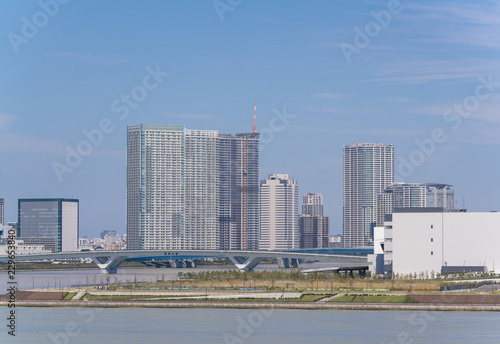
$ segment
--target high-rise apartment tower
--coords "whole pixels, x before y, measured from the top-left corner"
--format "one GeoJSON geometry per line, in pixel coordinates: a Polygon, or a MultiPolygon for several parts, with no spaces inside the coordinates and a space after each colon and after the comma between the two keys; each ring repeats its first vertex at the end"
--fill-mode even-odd
{"type": "Polygon", "coordinates": [[[377,195],[382,192],[389,185],[393,183],[394,179],[394,149],[393,145],[389,145],[366,143],[359,143],[352,146],[347,145],[343,147],[343,241],[344,247],[349,247],[366,246],[373,236],[373,229],[376,224],[376,215],[377,195]]]}
{"type": "Polygon", "coordinates": [[[261,213],[261,222],[260,249],[267,250],[286,250],[299,248],[298,213],[298,185],[296,181],[291,179],[288,174],[270,174],[267,180],[261,181],[260,193],[261,213]]]}
{"type": "Polygon", "coordinates": [[[259,166],[258,133],[224,135],[212,130],[192,130],[173,125],[141,125],[128,126],[127,173],[127,240],[129,249],[231,249],[254,250],[258,249],[259,233],[259,166]]]}

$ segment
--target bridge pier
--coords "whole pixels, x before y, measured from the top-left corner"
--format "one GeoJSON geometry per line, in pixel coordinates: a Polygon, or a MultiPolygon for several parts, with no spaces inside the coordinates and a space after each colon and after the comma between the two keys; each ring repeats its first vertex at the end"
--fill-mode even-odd
{"type": "Polygon", "coordinates": [[[277,258],[278,266],[281,268],[296,268],[300,267],[300,260],[296,258],[277,258]]]}
{"type": "Polygon", "coordinates": [[[228,255],[228,257],[235,266],[241,271],[251,271],[265,258],[263,257],[251,257],[247,258],[240,256],[234,256],[228,255]]]}
{"type": "Polygon", "coordinates": [[[107,269],[103,268],[105,269],[100,269],[100,273],[103,274],[115,274],[117,273],[117,269],[116,268],[114,269],[107,269]]]}
{"type": "Polygon", "coordinates": [[[170,260],[169,263],[171,268],[183,268],[184,266],[182,261],[178,260],[170,260]]]}
{"type": "Polygon", "coordinates": [[[117,272],[117,268],[121,263],[127,259],[127,257],[125,256],[121,256],[114,254],[116,255],[112,255],[106,256],[105,255],[101,256],[92,257],[92,259],[97,266],[101,269],[101,273],[104,274],[116,274],[117,272]]]}

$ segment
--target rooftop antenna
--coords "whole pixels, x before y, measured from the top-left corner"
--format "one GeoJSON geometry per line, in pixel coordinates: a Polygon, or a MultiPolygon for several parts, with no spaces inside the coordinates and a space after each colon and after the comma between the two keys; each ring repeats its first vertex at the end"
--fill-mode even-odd
{"type": "Polygon", "coordinates": [[[254,106],[254,111],[252,127],[252,133],[256,133],[256,113],[257,101],[255,101],[254,106]]]}

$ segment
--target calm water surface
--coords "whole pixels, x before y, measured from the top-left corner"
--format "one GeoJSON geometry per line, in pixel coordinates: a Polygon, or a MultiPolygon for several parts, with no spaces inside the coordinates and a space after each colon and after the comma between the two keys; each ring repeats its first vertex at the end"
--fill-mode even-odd
{"type": "MultiPolygon", "coordinates": [[[[17,308],[18,322],[17,336],[13,338],[8,336],[4,324],[0,339],[0,343],[167,343],[374,343],[500,343],[500,313],[488,312],[444,312],[340,311],[244,310],[176,309],[135,309],[129,308],[107,309],[77,308],[17,308]]],[[[2,314],[6,316],[7,308],[2,308],[2,314]]]]}

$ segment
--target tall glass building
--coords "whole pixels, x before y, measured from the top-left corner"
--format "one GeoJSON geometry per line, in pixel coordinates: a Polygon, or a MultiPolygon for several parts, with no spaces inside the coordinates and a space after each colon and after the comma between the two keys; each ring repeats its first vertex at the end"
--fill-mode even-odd
{"type": "Polygon", "coordinates": [[[189,130],[185,129],[185,138],[184,159],[185,163],[184,174],[184,197],[185,201],[184,212],[184,217],[185,221],[184,230],[183,249],[217,249],[219,244],[219,179],[218,168],[219,164],[218,145],[218,132],[209,130],[189,130]]]}
{"type": "Polygon", "coordinates": [[[128,126],[127,171],[127,244],[129,249],[257,249],[259,237],[259,201],[258,134],[220,135],[217,131],[207,130],[190,130],[182,126],[166,125],[141,125],[128,126]]]}
{"type": "Polygon", "coordinates": [[[79,201],[76,199],[64,199],[18,199],[18,239],[24,239],[25,244],[42,245],[53,252],[61,252],[76,251],[78,245],[79,223],[79,201]]]}
{"type": "Polygon", "coordinates": [[[373,228],[375,227],[377,219],[377,195],[383,192],[386,187],[394,182],[394,149],[393,145],[389,145],[366,143],[359,143],[352,146],[345,145],[343,148],[343,241],[344,247],[350,247],[367,246],[373,236],[373,228]]]}
{"type": "Polygon", "coordinates": [[[185,220],[184,216],[185,198],[185,180],[184,176],[185,164],[185,130],[183,126],[167,125],[150,125],[143,124],[128,126],[127,163],[127,249],[183,249],[184,239],[185,220]]]}

